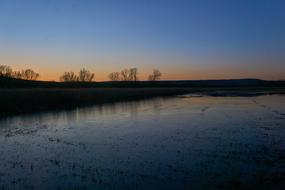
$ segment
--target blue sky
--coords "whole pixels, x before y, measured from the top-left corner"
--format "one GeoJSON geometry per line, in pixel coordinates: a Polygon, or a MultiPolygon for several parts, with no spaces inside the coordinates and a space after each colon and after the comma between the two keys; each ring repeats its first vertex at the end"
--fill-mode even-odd
{"type": "MultiPolygon", "coordinates": [[[[0,0],[0,47],[2,59],[0,63],[4,65],[4,61],[17,67],[26,66],[36,67],[44,72],[51,72],[48,66],[55,64],[67,69],[72,64],[72,69],[76,69],[82,66],[93,68],[106,75],[107,70],[102,69],[104,65],[118,69],[125,66],[135,66],[143,68],[145,73],[155,66],[166,72],[171,71],[169,75],[165,73],[166,78],[178,78],[172,76],[179,75],[184,79],[193,77],[191,71],[199,69],[202,74],[204,68],[206,73],[210,72],[212,68],[223,67],[229,67],[230,72],[219,74],[216,70],[214,76],[209,75],[208,78],[239,77],[233,70],[238,69],[239,74],[250,69],[249,77],[270,78],[284,74],[280,70],[285,68],[283,53],[285,49],[285,1],[280,0],[169,0],[0,0]],[[263,74],[270,63],[272,72],[263,74]],[[181,75],[181,70],[186,70],[190,72],[188,77],[186,72],[181,75]],[[172,68],[174,63],[177,70],[177,75],[172,68]],[[260,59],[269,61],[259,62],[260,59]],[[258,70],[259,65],[263,70],[258,70]],[[33,56],[38,58],[34,61],[33,56]],[[104,63],[99,62],[104,59],[104,63]],[[87,65],[82,65],[84,61],[87,65]],[[52,60],[49,64],[48,59],[52,60]]],[[[207,78],[207,74],[200,77],[207,78]]]]}

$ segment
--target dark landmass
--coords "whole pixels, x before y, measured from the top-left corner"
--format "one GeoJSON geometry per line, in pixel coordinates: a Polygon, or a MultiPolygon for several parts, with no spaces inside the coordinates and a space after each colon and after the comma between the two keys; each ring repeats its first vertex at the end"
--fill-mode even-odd
{"type": "Polygon", "coordinates": [[[266,81],[255,79],[221,80],[182,81],[159,81],[151,82],[147,81],[129,82],[57,82],[33,81],[5,78],[1,77],[0,80],[0,116],[4,116],[13,114],[28,113],[42,111],[73,108],[80,106],[88,106],[96,104],[111,103],[121,101],[130,101],[154,97],[179,95],[186,94],[197,94],[215,96],[254,96],[268,94],[285,94],[285,81],[266,81]]]}
{"type": "Polygon", "coordinates": [[[9,115],[17,113],[22,113],[31,112],[52,110],[59,109],[65,109],[72,108],[80,106],[89,106],[95,104],[111,103],[121,101],[129,101],[161,96],[169,96],[183,94],[190,92],[190,89],[178,88],[110,88],[21,88],[0,89],[0,115],[9,115]]]}
{"type": "Polygon", "coordinates": [[[2,77],[0,77],[0,87],[11,88],[133,88],[137,88],[160,87],[158,88],[167,87],[181,88],[190,87],[250,87],[285,87],[285,81],[282,80],[278,81],[270,81],[255,79],[239,79],[217,80],[188,80],[166,81],[117,81],[113,82],[109,81],[105,82],[62,82],[40,81],[34,81],[18,79],[2,77]]]}

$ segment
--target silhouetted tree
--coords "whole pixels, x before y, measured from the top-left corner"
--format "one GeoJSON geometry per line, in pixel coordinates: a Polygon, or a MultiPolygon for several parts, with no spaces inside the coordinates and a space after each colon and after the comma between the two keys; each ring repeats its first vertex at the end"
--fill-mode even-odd
{"type": "Polygon", "coordinates": [[[121,71],[121,80],[124,81],[129,81],[129,70],[127,69],[125,69],[121,71]]]}
{"type": "Polygon", "coordinates": [[[63,82],[74,82],[78,81],[83,82],[90,82],[94,79],[95,75],[96,74],[92,73],[89,71],[85,69],[81,69],[78,74],[77,76],[74,72],[65,72],[64,74],[60,76],[59,80],[63,82]]]}
{"type": "Polygon", "coordinates": [[[129,69],[129,80],[132,81],[137,81],[138,79],[138,69],[136,68],[133,68],[129,69]]]}
{"type": "Polygon", "coordinates": [[[11,77],[12,77],[13,70],[12,70],[10,66],[4,65],[0,65],[0,76],[11,77]]]}
{"type": "Polygon", "coordinates": [[[15,71],[13,72],[12,68],[10,66],[2,65],[0,67],[0,76],[2,76],[14,78],[28,80],[36,80],[40,75],[31,69],[28,69],[20,71],[15,71]]]}
{"type": "Polygon", "coordinates": [[[79,77],[78,75],[79,81],[84,82],[91,82],[95,76],[95,74],[90,72],[91,71],[89,71],[85,69],[81,69],[79,72],[79,77]]]}
{"type": "Polygon", "coordinates": [[[129,68],[131,69],[126,69],[122,70],[120,76],[121,74],[121,81],[137,81],[138,79],[138,69],[136,68],[129,68]]]}
{"type": "MultiPolygon", "coordinates": [[[[22,70],[21,73],[21,79],[28,80],[36,80],[40,75],[31,69],[25,69],[27,70],[22,70]]],[[[17,73],[18,75],[19,77],[19,73],[17,73]]]]}
{"type": "Polygon", "coordinates": [[[162,75],[162,73],[157,69],[153,70],[153,72],[150,76],[149,74],[148,80],[151,81],[155,81],[160,80],[160,79],[162,75]]]}
{"type": "Polygon", "coordinates": [[[112,81],[119,81],[120,79],[120,73],[118,72],[113,72],[109,74],[109,79],[112,81]]]}
{"type": "Polygon", "coordinates": [[[63,82],[73,82],[78,81],[78,76],[73,72],[66,72],[61,76],[60,76],[59,80],[63,82]]]}
{"type": "Polygon", "coordinates": [[[12,75],[14,77],[12,78],[22,79],[22,73],[19,71],[14,71],[12,75]]]}

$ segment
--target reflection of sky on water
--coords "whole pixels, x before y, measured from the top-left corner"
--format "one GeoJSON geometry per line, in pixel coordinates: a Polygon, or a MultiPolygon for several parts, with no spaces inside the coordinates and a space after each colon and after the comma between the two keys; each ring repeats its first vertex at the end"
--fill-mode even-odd
{"type": "Polygon", "coordinates": [[[127,102],[83,108],[73,110],[16,116],[0,120],[0,127],[0,176],[0,185],[12,187],[18,189],[33,187],[37,189],[54,189],[60,187],[64,189],[80,188],[95,189],[187,189],[191,188],[200,189],[210,188],[217,189],[227,189],[234,188],[238,185],[244,188],[282,186],[282,175],[285,171],[281,164],[284,159],[285,141],[284,143],[285,96],[272,96],[248,97],[176,97],[163,99],[159,98],[141,101],[127,102]]]}
{"type": "Polygon", "coordinates": [[[46,124],[57,123],[58,125],[63,124],[67,124],[77,122],[81,120],[84,120],[92,118],[94,119],[98,118],[105,119],[109,119],[115,115],[118,117],[137,117],[139,113],[137,112],[159,113],[162,99],[158,98],[150,101],[146,100],[147,101],[129,102],[123,102],[104,105],[97,105],[93,107],[78,108],[73,110],[62,111],[46,112],[47,113],[29,114],[5,118],[1,120],[1,127],[10,126],[26,126],[38,124],[46,124]]]}

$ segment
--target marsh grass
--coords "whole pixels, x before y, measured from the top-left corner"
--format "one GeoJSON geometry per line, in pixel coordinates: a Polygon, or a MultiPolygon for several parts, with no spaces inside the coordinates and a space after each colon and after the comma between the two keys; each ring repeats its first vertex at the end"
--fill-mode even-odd
{"type": "Polygon", "coordinates": [[[284,94],[285,90],[285,85],[283,81],[264,81],[253,79],[227,80],[186,81],[159,81],[151,82],[147,81],[125,82],[58,82],[36,81],[32,81],[0,77],[0,116],[21,113],[25,113],[61,109],[72,108],[82,106],[90,106],[96,104],[100,104],[124,101],[130,101],[154,97],[180,95],[190,93],[199,93],[203,95],[218,96],[254,96],[268,94],[284,94]]]}
{"type": "Polygon", "coordinates": [[[189,89],[177,88],[95,88],[97,89],[89,88],[81,88],[77,89],[73,88],[69,89],[53,88],[44,88],[40,89],[36,88],[26,88],[22,89],[0,89],[0,115],[8,115],[17,113],[34,112],[40,111],[60,109],[71,108],[79,106],[82,106],[115,102],[122,101],[127,101],[143,99],[154,97],[163,96],[170,96],[182,94],[189,93],[194,90],[189,89]]]}

